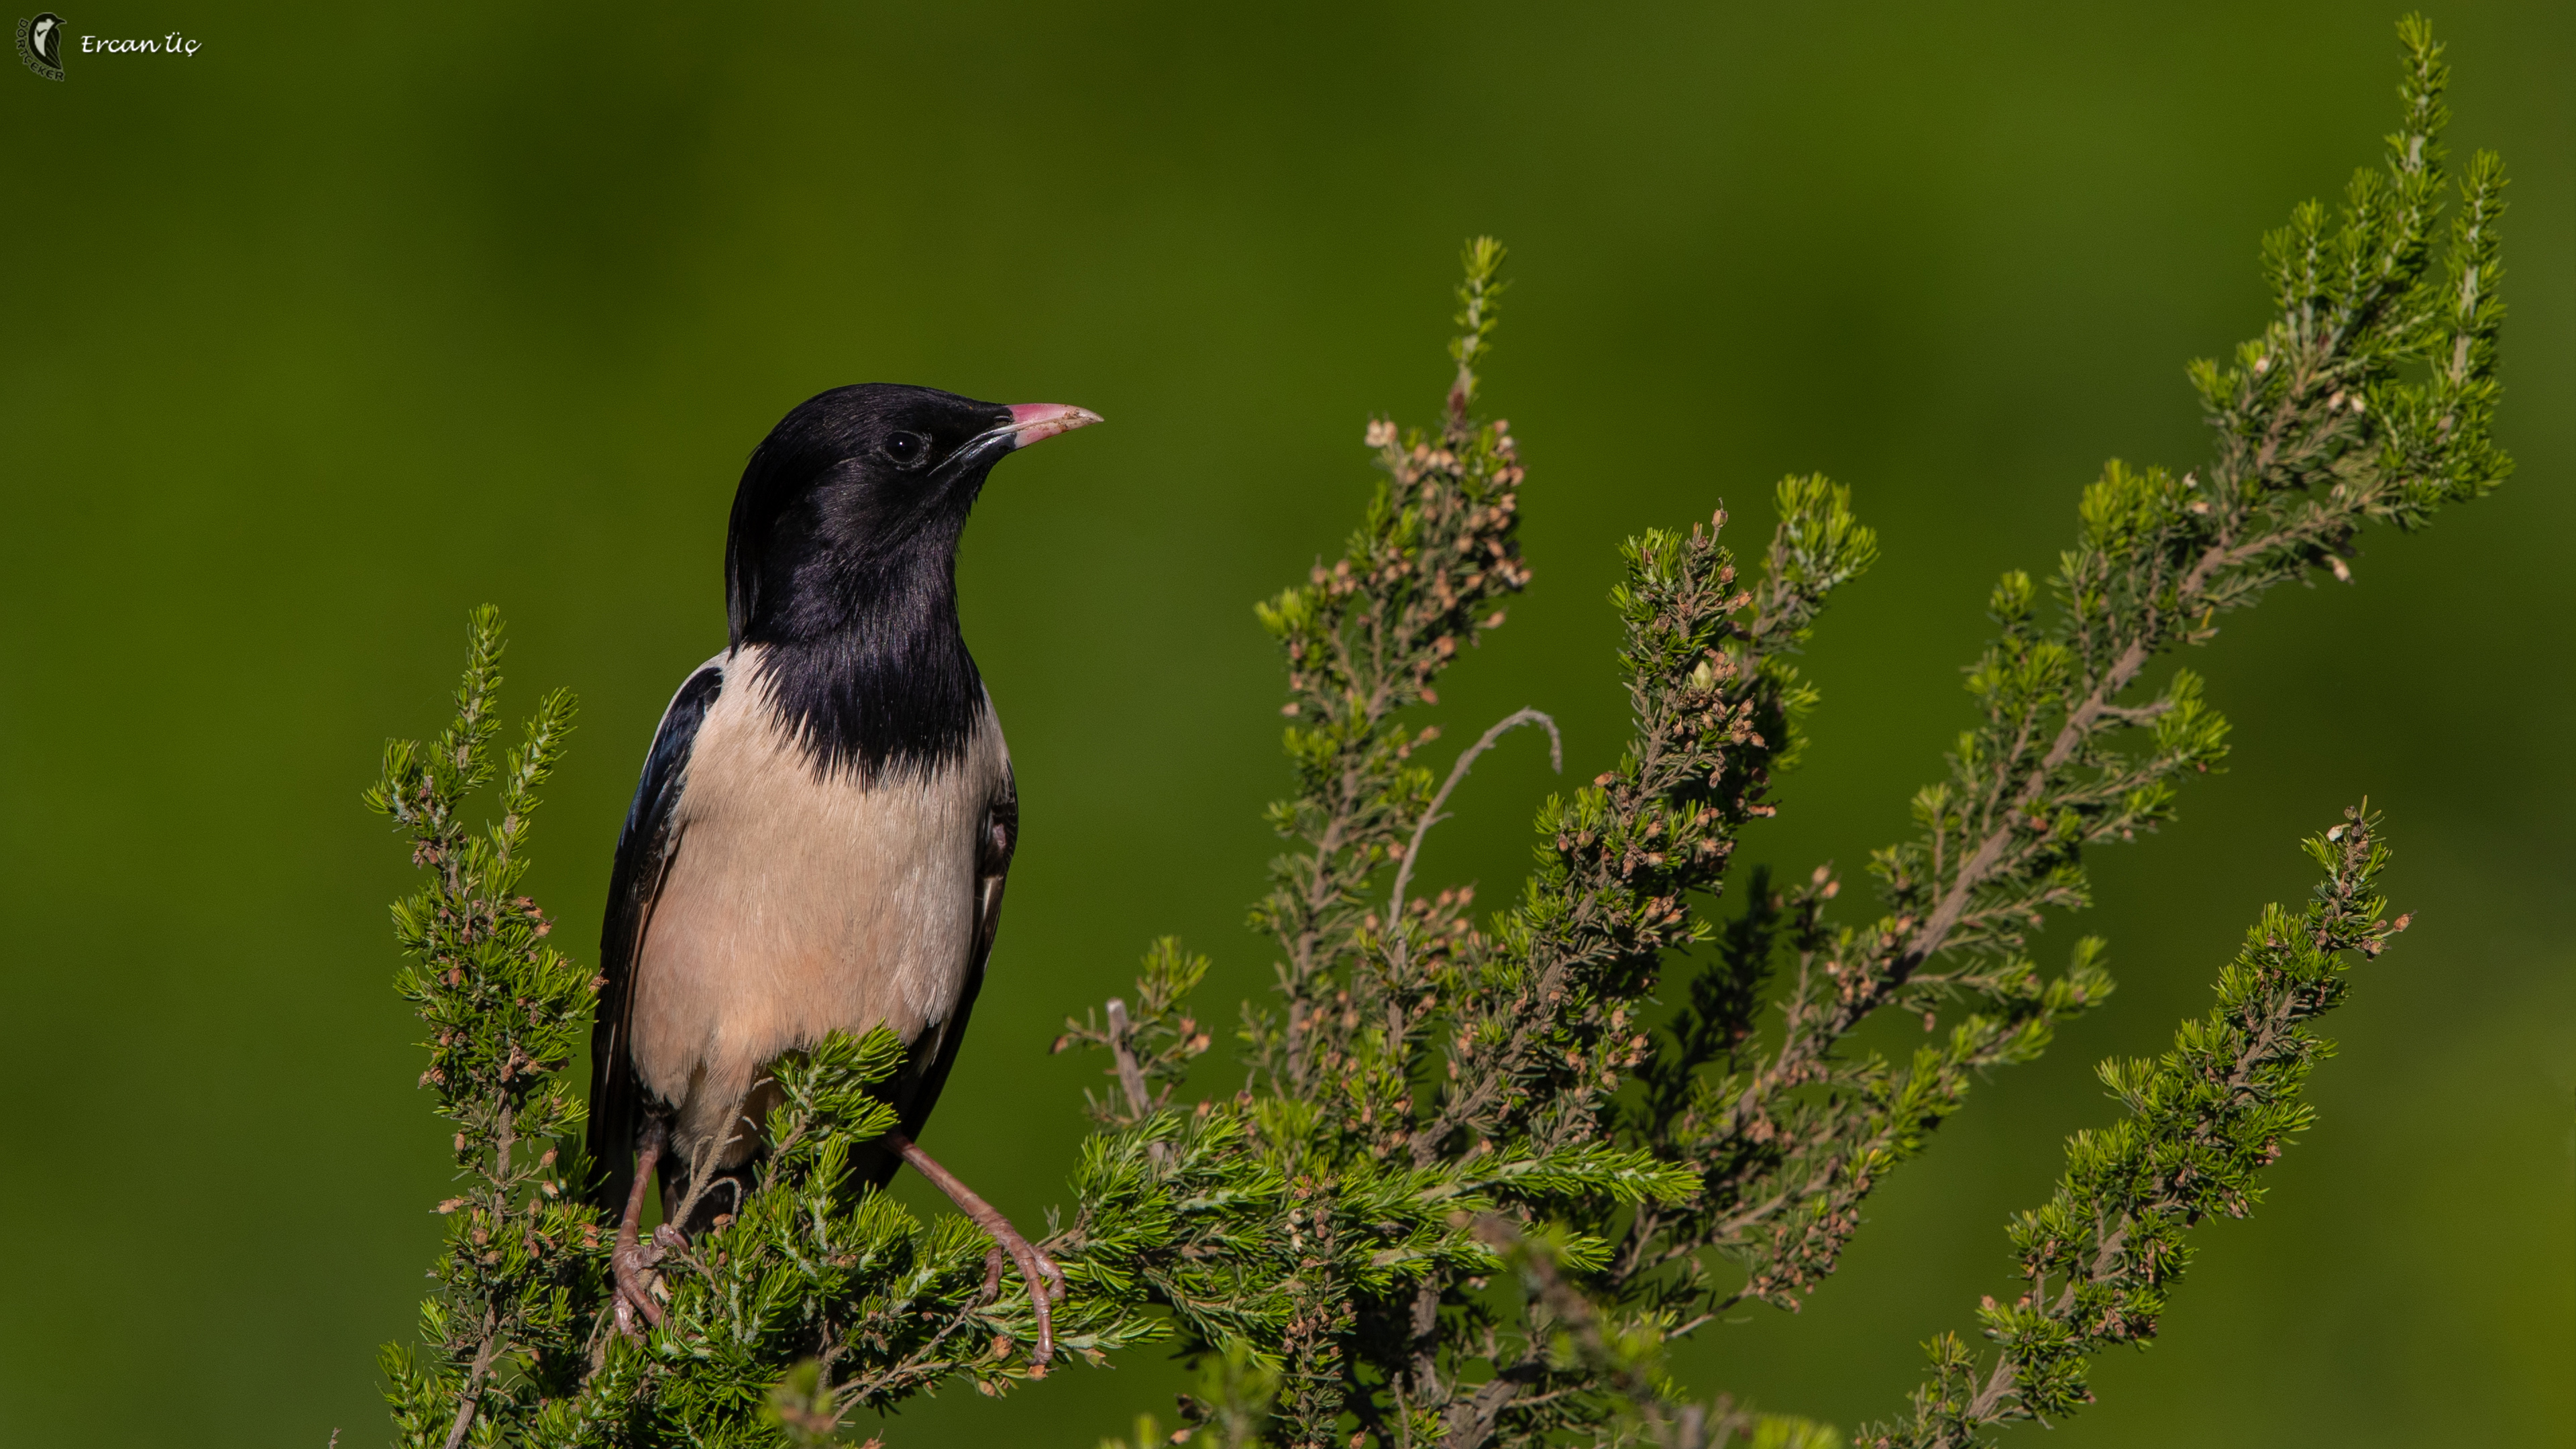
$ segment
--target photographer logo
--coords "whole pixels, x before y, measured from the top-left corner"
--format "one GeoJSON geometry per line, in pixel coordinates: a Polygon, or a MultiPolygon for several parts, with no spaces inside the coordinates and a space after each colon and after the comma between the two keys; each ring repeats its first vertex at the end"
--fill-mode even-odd
{"type": "Polygon", "coordinates": [[[47,11],[29,19],[21,19],[16,32],[18,54],[26,67],[39,76],[50,80],[61,81],[65,77],[60,62],[63,22],[59,15],[47,11]]]}
{"type": "Polygon", "coordinates": [[[18,22],[18,51],[23,63],[38,76],[58,82],[66,77],[60,58],[67,47],[85,55],[194,57],[204,43],[175,30],[155,38],[129,38],[89,34],[79,35],[74,46],[61,16],[48,12],[18,22]]]}

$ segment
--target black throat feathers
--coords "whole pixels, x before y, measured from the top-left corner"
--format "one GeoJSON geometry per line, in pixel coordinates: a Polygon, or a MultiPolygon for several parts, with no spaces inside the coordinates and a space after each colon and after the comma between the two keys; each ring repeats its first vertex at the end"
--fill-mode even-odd
{"type": "Polygon", "coordinates": [[[811,611],[829,617],[795,620],[804,625],[749,631],[742,643],[760,645],[758,672],[772,707],[821,775],[849,770],[870,784],[890,774],[925,773],[963,761],[986,707],[980,674],[961,634],[950,553],[922,550],[863,562],[839,560],[828,585],[795,591],[807,603],[839,605],[811,611]]]}

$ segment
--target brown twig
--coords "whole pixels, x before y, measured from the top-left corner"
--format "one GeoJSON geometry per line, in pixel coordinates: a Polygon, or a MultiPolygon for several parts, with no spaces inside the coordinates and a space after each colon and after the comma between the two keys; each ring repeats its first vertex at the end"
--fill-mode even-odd
{"type": "Polygon", "coordinates": [[[461,1395],[457,1413],[444,1444],[444,1449],[460,1449],[479,1409],[481,1387],[493,1361],[500,1338],[497,1327],[487,1315],[483,1340],[470,1369],[466,1386],[461,1395]]]}
{"type": "Polygon", "coordinates": [[[1108,1037],[1120,1086],[1134,1116],[1140,1120],[1150,1111],[1150,1100],[1142,1071],[1129,1045],[1130,1021],[1124,1000],[1113,998],[1107,1002],[1108,1037]]]}
{"type": "Polygon", "coordinates": [[[1551,716],[1526,706],[1495,724],[1458,757],[1446,779],[1423,812],[1402,855],[1392,886],[1388,915],[1391,930],[1402,921],[1405,893],[1429,828],[1445,818],[1440,811],[1480,755],[1495,746],[1503,735],[1522,725],[1535,723],[1544,727],[1549,735],[1551,768],[1561,774],[1563,765],[1561,733],[1551,716]]]}

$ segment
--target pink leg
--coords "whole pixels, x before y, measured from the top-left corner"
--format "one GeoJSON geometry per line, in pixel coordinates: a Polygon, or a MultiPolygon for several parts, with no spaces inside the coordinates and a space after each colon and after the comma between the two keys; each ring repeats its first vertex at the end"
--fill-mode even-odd
{"type": "Polygon", "coordinates": [[[1051,1305],[1065,1296],[1065,1278],[1060,1268],[1031,1244],[1003,1216],[901,1132],[888,1132],[880,1139],[944,1193],[961,1211],[996,1240],[987,1280],[988,1294],[998,1286],[999,1255],[1006,1254],[1015,1262],[1028,1289],[1038,1325],[1039,1338],[1034,1361],[1043,1368],[1053,1357],[1051,1305]]]}
{"type": "Polygon", "coordinates": [[[616,1320],[620,1331],[631,1337],[641,1337],[633,1322],[637,1311],[658,1328],[665,1318],[650,1292],[646,1274],[661,1258],[661,1249],[639,1244],[640,1221],[647,1190],[667,1141],[667,1124],[658,1117],[648,1120],[639,1148],[634,1179],[612,1252],[616,1320]]]}

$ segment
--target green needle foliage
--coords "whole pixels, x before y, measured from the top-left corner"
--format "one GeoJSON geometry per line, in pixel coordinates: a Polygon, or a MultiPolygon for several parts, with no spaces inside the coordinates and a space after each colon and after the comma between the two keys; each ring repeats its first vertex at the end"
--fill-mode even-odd
{"type": "Polygon", "coordinates": [[[2068,1169],[2048,1205],[2018,1217],[2010,1234],[2026,1287],[2012,1304],[1984,1299],[1978,1316],[1996,1351],[1984,1365],[1955,1334],[1941,1334],[1928,1345],[1936,1378],[1914,1392],[1911,1420],[1865,1430],[1864,1442],[1882,1449],[1965,1449],[1991,1424],[2065,1416],[2093,1399],[2084,1382],[2086,1355],[2098,1348],[2153,1338],[2168,1289],[2190,1262],[2184,1230],[2209,1214],[2243,1218],[2260,1199],[2259,1175],[2313,1119],[2297,1095],[2314,1064],[2333,1049],[2307,1025],[2345,1000],[2351,958],[2374,959],[2410,919],[2382,920],[2385,903],[2373,890],[2388,856],[2373,816],[2355,808],[2340,825],[2305,843],[2326,874],[2301,915],[2270,906],[2217,984],[2217,1004],[2204,1020],[2183,1023],[2173,1049],[2155,1061],[2104,1061],[2098,1075],[2131,1115],[2106,1131],[2078,1133],[2067,1145],[2068,1169]]]}
{"type": "Polygon", "coordinates": [[[435,1092],[438,1113],[451,1124],[460,1192],[437,1205],[449,1218],[447,1245],[436,1272],[441,1291],[422,1307],[422,1356],[389,1347],[382,1358],[400,1444],[460,1444],[473,1425],[517,1417],[579,1383],[583,1341],[605,1268],[607,1241],[590,1211],[575,1202],[578,1178],[563,1158],[584,1111],[558,1073],[584,1042],[592,1009],[591,974],[544,942],[552,924],[516,887],[527,868],[525,845],[538,789],[562,754],[574,707],[565,693],[547,695],[499,771],[499,823],[477,831],[463,817],[467,799],[493,780],[501,642],[498,614],[487,606],[472,616],[469,658],[453,724],[431,745],[396,741],[387,748],[382,779],[364,798],[408,835],[425,886],[392,908],[396,935],[411,961],[396,982],[432,1034],[422,1084],[435,1092]]]}
{"type": "MultiPolygon", "coordinates": [[[[2345,578],[2367,524],[2412,530],[2498,484],[2510,463],[2492,444],[2501,168],[2475,160],[2444,232],[2439,47],[2408,20],[2400,131],[2333,220],[2311,205],[2265,247],[2278,315],[2231,363],[2192,369],[2217,447],[2196,469],[2106,467],[2048,589],[2010,572],[1992,593],[1996,638],[1967,674],[1976,719],[1915,803],[1916,834],[1875,853],[1876,914],[1837,914],[1842,883],[1821,867],[1791,886],[1751,866],[1731,912],[1713,909],[1817,698],[1795,667],[1835,591],[1871,566],[1878,546],[1842,485],[1805,476],[1778,485],[1774,531],[1748,565],[1719,540],[1727,517],[1631,539],[1614,597],[1632,728],[1617,765],[1538,809],[1535,873],[1503,909],[1478,917],[1472,890],[1416,882],[1422,845],[1481,754],[1544,713],[1516,711],[1435,768],[1437,683],[1531,582],[1516,535],[1525,467],[1507,425],[1474,412],[1502,289],[1499,245],[1469,246],[1445,407],[1434,427],[1367,426],[1382,481],[1341,555],[1258,607],[1285,659],[1291,792],[1269,815],[1285,844],[1251,920],[1277,948],[1276,997],[1242,1008],[1240,1089],[1186,1095],[1215,1035],[1191,1001],[1210,964],[1167,939],[1149,950],[1134,996],[1070,1022],[1062,1039],[1110,1058],[1048,1250],[1068,1276],[1057,1341],[1087,1362],[1153,1342],[1201,1360],[1175,1436],[1141,1419],[1135,1441],[1336,1448],[1590,1443],[1828,1449],[1833,1429],[1684,1394],[1662,1367],[1667,1346],[1748,1300],[1794,1309],[1834,1271],[1870,1191],[1925,1146],[1980,1072],[2028,1060],[2112,990],[2100,941],[2081,940],[2054,972],[2031,959],[2030,933],[2088,900],[2084,853],[2170,819],[2181,783],[2223,761],[2227,728],[2189,672],[2151,668],[2281,582],[2345,578]],[[1854,1033],[1888,1012],[1922,1024],[1926,1043],[1900,1060],[1854,1046],[1854,1033]]],[[[500,625],[478,612],[457,721],[432,747],[395,744],[371,803],[407,831],[430,883],[395,912],[463,1185],[417,1353],[387,1352],[397,1434],[404,1444],[791,1445],[838,1439],[855,1414],[960,1381],[995,1394],[1043,1377],[1024,1285],[987,1282],[982,1233],[954,1216],[928,1223],[850,1182],[850,1153],[893,1121],[874,1093],[900,1057],[890,1036],[831,1037],[785,1064],[757,1189],[695,1242],[669,1235],[655,1281],[666,1321],[634,1340],[616,1331],[605,1275],[607,1225],[570,1198],[580,1108],[555,1075],[577,1046],[596,983],[544,943],[547,921],[515,888],[534,792],[559,754],[571,706],[551,695],[498,773],[500,825],[468,830],[467,800],[491,779],[500,625]]],[[[2359,814],[2312,846],[2330,876],[2303,918],[2270,912],[2220,984],[2220,1009],[2159,1062],[2105,1068],[2132,1120],[2074,1141],[2058,1196],[2014,1229],[2027,1290],[1982,1312],[1990,1359],[1945,1335],[1909,1421],[1865,1431],[1874,1445],[1970,1445],[1989,1426],[2072,1411],[2092,1349],[2148,1337],[2199,1217],[2251,1208],[2255,1175],[2308,1120],[2294,1093],[2324,1045],[2304,1023],[2342,998],[2342,953],[2380,948],[2377,823],[2359,814]]]]}

